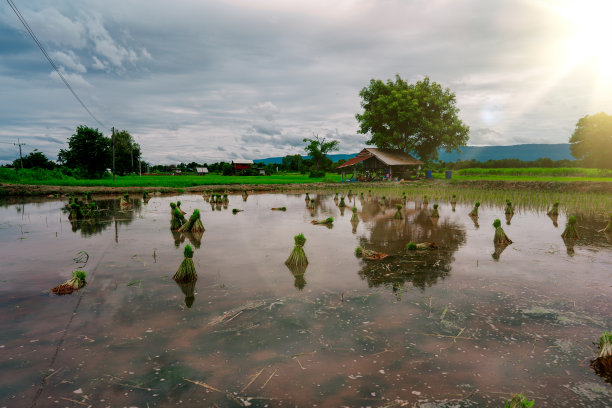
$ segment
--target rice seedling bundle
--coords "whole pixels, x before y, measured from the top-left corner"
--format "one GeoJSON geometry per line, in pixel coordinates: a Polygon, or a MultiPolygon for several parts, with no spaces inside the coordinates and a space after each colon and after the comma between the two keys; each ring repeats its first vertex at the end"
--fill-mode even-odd
{"type": "Polygon", "coordinates": [[[332,225],[334,221],[333,217],[329,217],[323,220],[313,220],[310,222],[314,225],[332,225]]]}
{"type": "Polygon", "coordinates": [[[477,201],[474,207],[470,213],[470,216],[474,217],[478,217],[478,209],[480,205],[480,202],[477,201]]]}
{"type": "Polygon", "coordinates": [[[191,246],[187,244],[184,250],[184,259],[178,269],[173,278],[176,282],[180,282],[184,283],[191,282],[197,280],[197,275],[194,264],[193,259],[193,250],[191,246]]]}
{"type": "Polygon", "coordinates": [[[187,222],[180,227],[179,230],[181,232],[204,232],[204,227],[201,221],[199,209],[195,209],[187,222]]]}
{"type": "Polygon", "coordinates": [[[528,401],[525,396],[521,393],[522,394],[515,394],[511,396],[511,398],[506,401],[505,406],[504,408],[530,408],[534,406],[536,400],[528,401]]]}
{"type": "Polygon", "coordinates": [[[512,242],[505,233],[502,227],[501,226],[501,222],[499,219],[495,219],[493,223],[493,227],[495,228],[494,241],[495,245],[508,245],[512,243],[512,242]]]}
{"type": "Polygon", "coordinates": [[[185,222],[185,218],[183,214],[175,207],[172,211],[172,216],[170,225],[170,229],[173,231],[177,231],[182,227],[185,222]]]}
{"type": "Polygon", "coordinates": [[[577,239],[578,235],[576,227],[577,223],[577,220],[575,216],[570,216],[567,221],[566,227],[561,236],[565,239],[577,239]]]}
{"type": "Polygon", "coordinates": [[[85,278],[87,273],[83,270],[78,270],[73,272],[71,278],[65,282],[53,288],[52,287],[52,292],[58,295],[63,295],[70,294],[75,291],[85,286],[86,283],[85,278]]]}
{"type": "Polygon", "coordinates": [[[129,201],[129,194],[127,193],[126,192],[122,198],[121,198],[120,202],[120,206],[124,208],[124,207],[128,207],[132,204],[129,201]]]}
{"type": "Polygon", "coordinates": [[[435,218],[439,218],[438,205],[437,203],[433,205],[433,209],[431,213],[430,217],[435,218]]]}
{"type": "Polygon", "coordinates": [[[411,251],[418,250],[422,250],[437,249],[438,247],[439,246],[435,243],[431,242],[425,242],[419,243],[409,242],[406,246],[406,250],[411,251]]]}
{"type": "Polygon", "coordinates": [[[506,203],[505,214],[509,215],[510,214],[514,214],[514,208],[510,200],[507,200],[506,203]]]}
{"type": "Polygon", "coordinates": [[[346,197],[342,196],[340,199],[339,207],[345,207],[346,205],[344,199],[346,197]]]}
{"type": "Polygon", "coordinates": [[[286,207],[273,207],[275,208],[271,208],[271,210],[276,211],[286,211],[286,207]]]}
{"type": "Polygon", "coordinates": [[[180,208],[181,204],[181,201],[177,201],[176,205],[177,209],[181,212],[181,214],[185,215],[187,213],[180,208]]]}
{"type": "Polygon", "coordinates": [[[302,233],[301,233],[293,237],[295,244],[294,248],[285,262],[286,265],[291,266],[303,267],[307,265],[308,261],[305,253],[303,248],[306,241],[306,239],[302,233]]]}
{"type": "Polygon", "coordinates": [[[396,212],[394,216],[394,219],[403,219],[403,215],[401,211],[402,207],[402,205],[400,204],[396,204],[397,211],[396,212]]]}
{"type": "Polygon", "coordinates": [[[358,257],[362,257],[371,260],[380,260],[385,258],[389,255],[383,253],[371,250],[366,249],[361,247],[356,247],[355,250],[355,255],[358,257]]]}

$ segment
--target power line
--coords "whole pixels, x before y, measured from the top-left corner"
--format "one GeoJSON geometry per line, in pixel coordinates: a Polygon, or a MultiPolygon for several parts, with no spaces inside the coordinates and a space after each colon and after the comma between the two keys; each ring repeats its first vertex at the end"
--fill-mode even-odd
{"type": "Polygon", "coordinates": [[[25,19],[15,5],[12,0],[7,0],[8,4],[13,10],[32,38],[35,42],[50,64],[55,71],[59,76],[65,85],[73,95],[80,104],[87,112],[102,128],[107,128],[102,122],[98,120],[79,97],[65,78],[62,74],[57,66],[48,54],[28,24],[25,19]]]}

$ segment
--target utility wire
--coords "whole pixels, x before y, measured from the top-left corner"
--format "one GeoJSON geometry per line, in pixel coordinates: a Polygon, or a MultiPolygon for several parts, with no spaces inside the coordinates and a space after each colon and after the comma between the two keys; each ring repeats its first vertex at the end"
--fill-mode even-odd
{"type": "Polygon", "coordinates": [[[12,0],[7,0],[7,2],[13,10],[30,35],[46,58],[52,67],[56,72],[59,76],[65,85],[73,95],[80,104],[87,112],[103,129],[107,127],[99,120],[98,120],[79,97],[65,78],[62,74],[57,66],[52,59],[48,54],[28,24],[25,19],[15,5],[12,0]]]}

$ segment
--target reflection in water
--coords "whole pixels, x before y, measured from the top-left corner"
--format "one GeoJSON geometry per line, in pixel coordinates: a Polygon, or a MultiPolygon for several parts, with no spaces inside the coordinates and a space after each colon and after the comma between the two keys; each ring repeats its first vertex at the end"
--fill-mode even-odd
{"type": "Polygon", "coordinates": [[[303,290],[306,285],[305,274],[308,265],[303,265],[285,264],[290,271],[294,277],[294,287],[299,290],[303,290]]]}
{"type": "Polygon", "coordinates": [[[505,214],[506,222],[507,225],[511,225],[511,221],[514,215],[514,213],[508,213],[510,214],[505,214]]]}
{"type": "Polygon", "coordinates": [[[564,243],[566,247],[566,251],[569,256],[574,256],[575,254],[575,250],[574,248],[578,240],[577,238],[563,238],[564,243]]]}
{"type": "Polygon", "coordinates": [[[477,229],[479,228],[478,217],[478,216],[469,215],[472,220],[475,228],[477,229]]]}
{"type": "Polygon", "coordinates": [[[492,257],[495,261],[499,261],[500,257],[502,253],[509,245],[507,244],[501,243],[503,244],[497,243],[495,243],[494,246],[494,252],[492,253],[492,257]]]}
{"type": "Polygon", "coordinates": [[[197,250],[201,247],[201,243],[204,233],[203,231],[194,231],[190,232],[185,232],[183,233],[184,235],[197,250]]]}
{"type": "MultiPolygon", "coordinates": [[[[100,234],[114,223],[123,225],[127,225],[133,222],[137,215],[141,214],[142,208],[142,202],[138,199],[130,199],[129,209],[127,210],[121,208],[120,200],[114,199],[105,199],[96,201],[97,208],[96,217],[81,219],[69,219],[73,233],[79,231],[83,237],[87,237],[100,234]]],[[[62,212],[69,213],[68,209],[64,208],[62,212]]]]}
{"type": "Polygon", "coordinates": [[[548,214],[548,216],[552,221],[554,227],[557,228],[558,226],[558,215],[556,215],[548,214]]]}
{"type": "Polygon", "coordinates": [[[183,233],[176,231],[170,231],[173,237],[175,246],[177,248],[179,248],[181,244],[185,241],[185,236],[183,233]]]}
{"type": "Polygon", "coordinates": [[[361,237],[359,242],[361,247],[389,254],[388,258],[378,262],[364,260],[359,275],[363,279],[367,280],[369,287],[384,285],[400,286],[409,281],[416,287],[423,289],[436,283],[440,278],[444,279],[450,272],[453,255],[466,240],[466,232],[457,225],[446,220],[440,221],[440,229],[433,225],[431,221],[427,210],[407,210],[405,220],[392,219],[393,210],[387,211],[381,210],[379,205],[365,205],[362,214],[364,221],[372,223],[371,232],[369,238],[361,237]],[[436,243],[439,249],[435,250],[422,250],[406,252],[405,247],[410,242],[422,242],[424,241],[436,243]]]}
{"type": "Polygon", "coordinates": [[[191,281],[193,282],[176,282],[177,286],[178,285],[185,296],[184,302],[185,301],[186,308],[191,308],[194,302],[195,298],[195,291],[196,281],[191,281]]]}

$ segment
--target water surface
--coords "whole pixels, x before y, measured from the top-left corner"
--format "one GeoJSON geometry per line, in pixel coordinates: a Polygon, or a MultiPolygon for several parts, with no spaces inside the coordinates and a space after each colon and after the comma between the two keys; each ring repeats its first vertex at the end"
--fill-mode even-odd
{"type": "Polygon", "coordinates": [[[606,221],[582,216],[579,222],[580,240],[566,244],[560,236],[566,220],[562,214],[556,224],[544,214],[521,209],[507,224],[502,209],[481,206],[478,221],[467,216],[471,208],[459,205],[454,213],[447,203],[440,203],[438,222],[429,218],[430,207],[408,201],[401,220],[394,219],[396,200],[382,205],[379,197],[351,198],[345,211],[337,207],[332,195],[314,195],[316,208],[307,210],[303,194],[256,194],[244,201],[240,195],[232,195],[228,206],[208,204],[202,196],[154,197],[146,203],[133,197],[133,209],[121,211],[118,200],[97,200],[106,211],[100,222],[69,222],[64,200],[38,200],[4,204],[0,209],[0,407],[63,406],[221,406],[404,406],[445,407],[502,406],[509,394],[521,392],[536,400],[536,406],[605,407],[612,401],[612,386],[595,374],[588,363],[597,354],[593,342],[612,325],[612,238],[598,231],[606,221]],[[201,237],[171,233],[169,202],[179,199],[188,215],[198,207],[206,230],[201,237]],[[69,296],[52,296],[49,289],[68,279],[79,266],[73,259],[79,250],[89,253],[87,287],[69,296]],[[194,260],[199,278],[194,286],[178,286],[172,279],[188,242],[195,248],[194,260]],[[291,270],[283,263],[293,248],[293,236],[301,232],[306,236],[307,270],[291,270]],[[494,248],[492,222],[497,217],[514,243],[503,250],[494,248]],[[390,254],[384,261],[362,260],[353,255],[356,246],[390,254]],[[410,242],[436,242],[439,250],[407,252],[404,245],[410,242]],[[310,220],[335,217],[333,228],[311,225],[310,220]],[[357,206],[360,223],[350,223],[352,205],[357,206]],[[287,206],[285,213],[270,208],[287,206]],[[232,215],[233,207],[245,211],[232,215]]]}

